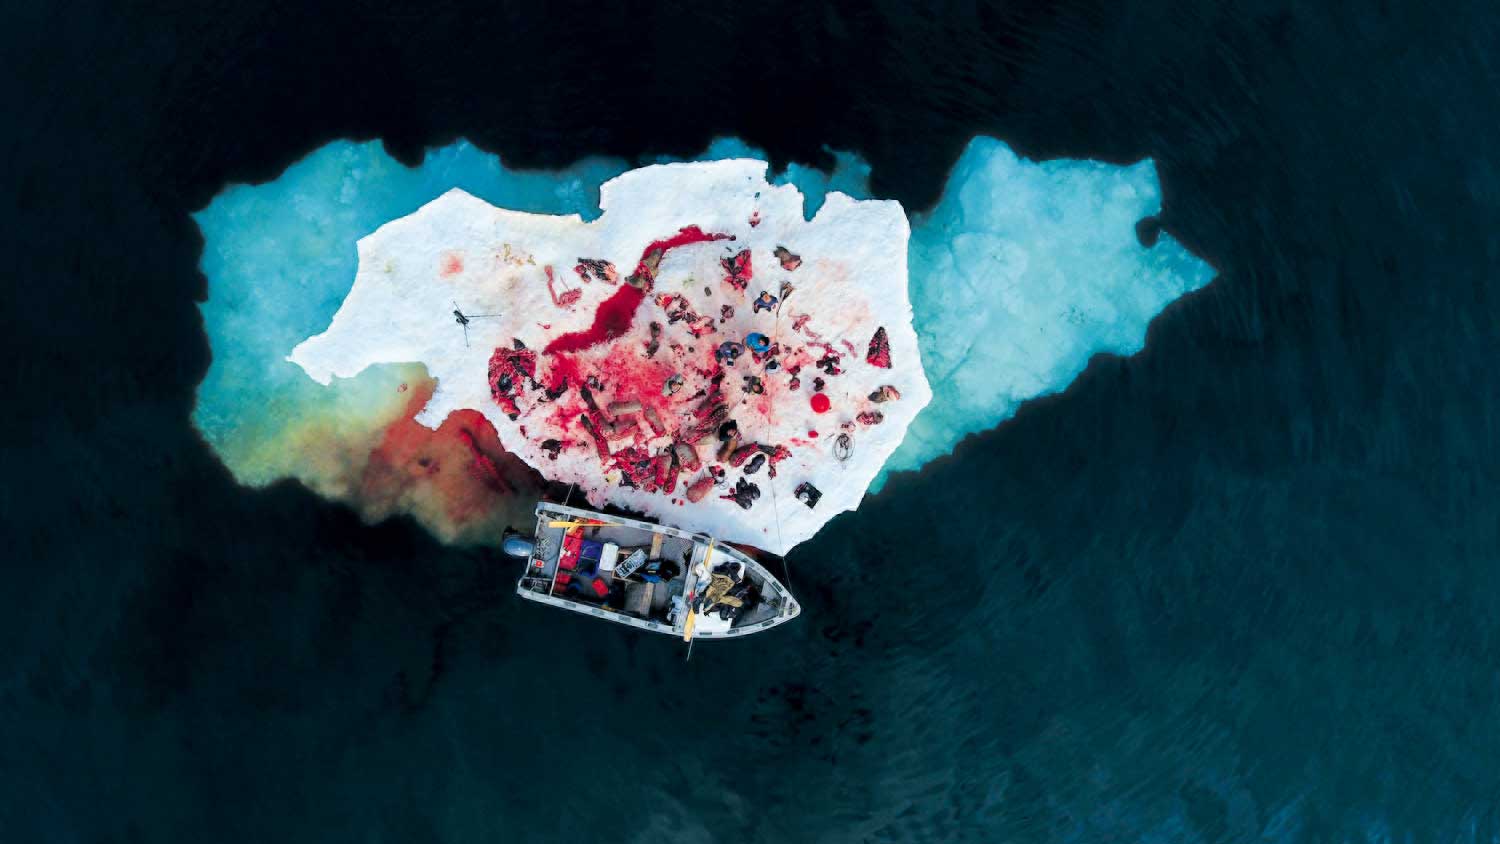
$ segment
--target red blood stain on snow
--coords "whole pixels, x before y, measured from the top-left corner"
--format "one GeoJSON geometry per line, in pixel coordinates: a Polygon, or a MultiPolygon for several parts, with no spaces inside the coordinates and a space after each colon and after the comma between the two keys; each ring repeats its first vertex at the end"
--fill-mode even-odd
{"type": "Polygon", "coordinates": [[[543,431],[562,440],[562,435],[567,433],[576,422],[579,416],[586,412],[587,408],[581,401],[557,402],[543,424],[543,431]]]}
{"type": "Polygon", "coordinates": [[[653,252],[659,252],[661,256],[673,248],[698,243],[729,239],[734,239],[732,235],[721,233],[705,233],[697,225],[690,225],[679,230],[679,232],[667,238],[654,241],[644,249],[636,269],[636,274],[654,279],[654,271],[646,262],[653,252]]]}
{"type": "MultiPolygon", "coordinates": [[[[542,380],[548,390],[554,392],[570,387],[574,388],[585,383],[585,376],[578,360],[570,354],[560,353],[554,353],[546,362],[546,369],[542,380]]],[[[546,351],[552,352],[550,345],[546,351]]]]}
{"type": "Polygon", "coordinates": [[[652,408],[669,433],[675,432],[679,410],[676,396],[662,396],[662,387],[675,370],[670,362],[644,357],[629,347],[611,347],[603,356],[589,355],[555,354],[548,359],[543,381],[547,389],[554,391],[566,389],[566,394],[558,399],[545,424],[549,430],[537,433],[539,437],[562,437],[588,409],[578,396],[577,388],[588,383],[590,375],[599,386],[594,392],[596,401],[603,407],[614,401],[638,401],[644,406],[638,417],[638,427],[644,437],[652,427],[644,416],[644,408],[652,408]]]}
{"type": "Polygon", "coordinates": [[[663,384],[674,373],[671,364],[645,357],[628,348],[615,348],[597,366],[598,378],[608,389],[610,395],[620,400],[633,399],[663,411],[671,412],[669,407],[670,397],[661,396],[663,384]]]}
{"type": "Polygon", "coordinates": [[[822,393],[814,393],[810,400],[811,409],[816,413],[822,414],[828,411],[832,405],[826,394],[822,393]]]}
{"type": "Polygon", "coordinates": [[[816,430],[809,430],[807,433],[807,437],[815,439],[819,437],[819,432],[816,430]]]}
{"type": "Polygon", "coordinates": [[[442,276],[447,277],[455,275],[462,272],[464,268],[464,262],[461,254],[456,252],[447,252],[443,254],[440,263],[440,272],[442,276]]]}
{"type": "Polygon", "coordinates": [[[696,226],[687,226],[671,237],[651,242],[643,252],[634,278],[641,285],[627,284],[599,304],[590,327],[582,331],[565,334],[551,341],[543,351],[547,354],[578,352],[618,338],[627,332],[655,274],[654,264],[647,261],[654,253],[658,259],[671,249],[692,244],[733,238],[729,234],[706,233],[696,226]]]}
{"type": "Polygon", "coordinates": [[[581,331],[564,334],[551,341],[544,349],[545,354],[571,353],[584,350],[619,337],[629,330],[636,311],[645,294],[645,290],[626,284],[598,305],[590,328],[581,331]]]}

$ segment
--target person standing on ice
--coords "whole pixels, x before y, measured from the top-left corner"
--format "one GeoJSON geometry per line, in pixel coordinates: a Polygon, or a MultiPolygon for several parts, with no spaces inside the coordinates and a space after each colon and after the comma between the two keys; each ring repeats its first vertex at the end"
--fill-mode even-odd
{"type": "Polygon", "coordinates": [[[771,345],[768,337],[762,333],[758,332],[752,332],[746,336],[744,345],[753,353],[758,355],[763,354],[769,351],[771,345]]]}
{"type": "Polygon", "coordinates": [[[768,311],[773,311],[778,301],[777,297],[771,295],[768,291],[762,290],[757,298],[753,303],[753,313],[758,313],[763,310],[768,311]]]}
{"type": "Polygon", "coordinates": [[[743,352],[745,348],[742,344],[732,341],[725,341],[719,345],[715,352],[715,356],[720,364],[732,367],[743,352]]]}

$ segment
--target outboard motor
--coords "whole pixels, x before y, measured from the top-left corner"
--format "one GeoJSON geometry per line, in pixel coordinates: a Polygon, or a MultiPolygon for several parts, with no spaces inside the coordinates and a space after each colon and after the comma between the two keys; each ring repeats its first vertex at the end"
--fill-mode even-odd
{"type": "Polygon", "coordinates": [[[506,555],[519,558],[530,558],[534,552],[535,544],[533,540],[522,535],[517,531],[508,529],[502,539],[502,550],[506,555]]]}

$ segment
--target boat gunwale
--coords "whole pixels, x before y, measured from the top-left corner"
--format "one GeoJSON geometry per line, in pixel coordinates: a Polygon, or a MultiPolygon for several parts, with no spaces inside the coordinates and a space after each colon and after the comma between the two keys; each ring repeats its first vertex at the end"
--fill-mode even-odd
{"type": "MultiPolygon", "coordinates": [[[[706,538],[713,543],[713,548],[741,563],[764,584],[773,588],[782,601],[782,610],[775,616],[742,628],[733,627],[722,631],[706,631],[695,633],[694,639],[717,639],[741,637],[766,630],[796,618],[800,613],[800,605],[785,585],[760,563],[734,545],[721,542],[705,533],[694,533],[665,525],[542,501],[537,503],[535,510],[537,521],[534,534],[539,536],[549,515],[571,516],[602,522],[598,526],[628,527],[651,533],[660,533],[698,542],[706,538]]],[[[522,598],[654,632],[679,637],[683,635],[684,623],[671,624],[639,618],[617,611],[534,591],[523,586],[525,573],[516,585],[516,593],[522,598]]]]}

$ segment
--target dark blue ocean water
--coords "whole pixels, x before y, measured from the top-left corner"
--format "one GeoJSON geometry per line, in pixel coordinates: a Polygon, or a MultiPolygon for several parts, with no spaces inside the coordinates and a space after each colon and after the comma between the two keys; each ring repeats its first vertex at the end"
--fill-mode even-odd
{"type": "Polygon", "coordinates": [[[0,441],[5,588],[0,590],[0,840],[21,842],[148,841],[1493,841],[1500,837],[1500,453],[1496,273],[1500,258],[1500,19],[1492,4],[1097,3],[651,6],[631,13],[570,4],[399,5],[376,0],[306,9],[290,3],[11,4],[4,12],[5,197],[4,436],[0,441]],[[819,161],[824,143],[870,160],[876,193],[929,206],[963,144],[983,132],[1032,155],[1158,160],[1167,203],[1162,223],[1223,273],[1158,318],[1140,356],[1096,359],[1079,381],[840,517],[788,560],[803,618],[748,642],[695,650],[516,601],[512,566],[492,552],[445,549],[404,519],[373,526],[291,483],[256,492],[237,487],[188,423],[209,352],[197,311],[200,238],[189,217],[228,182],[264,179],[333,137],[380,138],[405,159],[462,135],[518,164],[555,167],[585,155],[693,154],[715,135],[736,135],[784,160],[819,161]]]}

